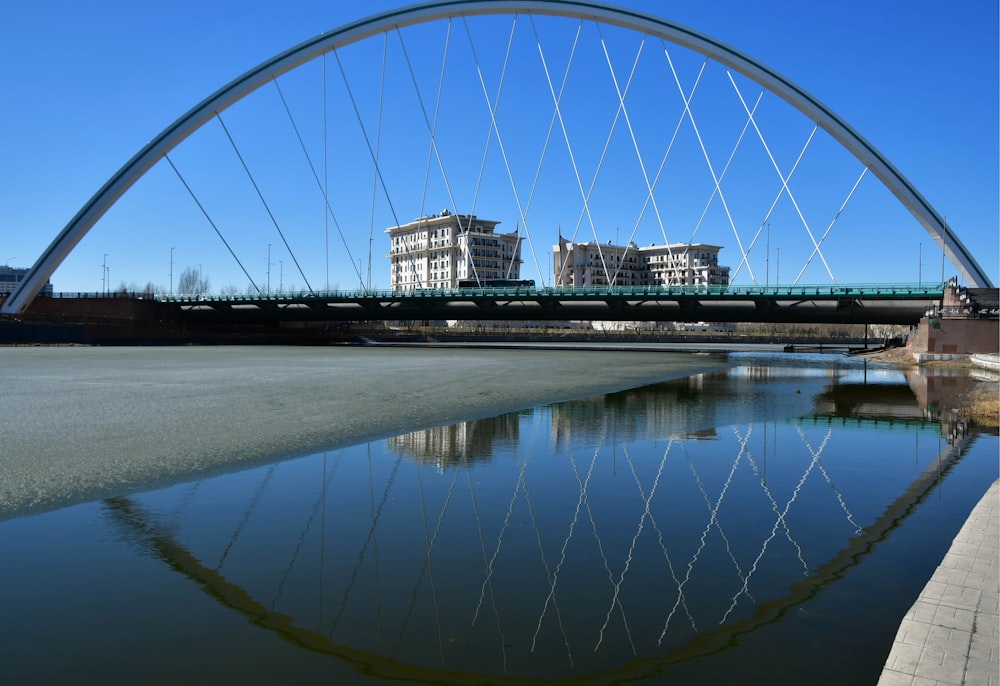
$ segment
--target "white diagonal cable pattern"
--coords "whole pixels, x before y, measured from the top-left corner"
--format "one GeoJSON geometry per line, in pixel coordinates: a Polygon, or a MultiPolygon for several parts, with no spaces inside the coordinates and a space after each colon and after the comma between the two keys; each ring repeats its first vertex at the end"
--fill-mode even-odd
{"type": "MultiPolygon", "coordinates": [[[[791,190],[788,186],[788,182],[794,169],[786,177],[782,172],[774,157],[772,152],[758,125],[755,117],[750,116],[752,123],[778,176],[781,180],[783,192],[786,192],[819,256],[824,265],[831,280],[836,284],[836,280],[817,242],[808,222],[805,218],[791,190]]],[[[749,115],[750,111],[742,94],[731,73],[726,71],[731,83],[737,94],[744,109],[749,115]]],[[[810,141],[818,128],[815,124],[813,131],[810,135],[810,141]]],[[[798,159],[800,159],[805,150],[804,148],[798,159]]],[[[794,163],[797,167],[799,160],[794,163]]]]}
{"type": "Polygon", "coordinates": [[[864,167],[858,178],[820,239],[818,244],[816,245],[797,276],[793,284],[798,284],[812,260],[819,250],[819,248],[826,239],[835,224],[839,219],[841,215],[868,171],[868,167],[864,167]]]}
{"type": "MultiPolygon", "coordinates": [[[[560,559],[550,580],[550,589],[542,608],[532,640],[531,651],[534,652],[543,621],[548,609],[550,602],[554,603],[556,587],[561,569],[566,559],[566,553],[576,527],[582,507],[586,499],[586,493],[600,451],[599,447],[594,453],[585,479],[581,480],[575,457],[570,457],[570,462],[579,487],[579,494],[576,507],[565,539],[560,552],[560,559]]],[[[566,645],[570,663],[573,667],[573,661],[571,648],[567,640],[566,645]]]]}
{"type": "MultiPolygon", "coordinates": [[[[845,502],[842,494],[835,484],[820,460],[818,467],[824,478],[834,493],[840,505],[847,517],[848,522],[854,527],[854,534],[861,534],[863,530],[854,519],[853,515],[845,502]]],[[[809,449],[812,450],[798,423],[796,423],[795,427],[800,436],[809,449]]]]}
{"type": "MultiPolygon", "coordinates": [[[[603,34],[598,23],[598,29],[601,45],[613,84],[615,88],[619,105],[619,109],[626,123],[647,191],[647,197],[652,204],[661,232],[665,236],[666,230],[642,156],[625,100],[625,96],[627,92],[643,49],[645,45],[646,36],[644,36],[637,52],[624,93],[619,83],[603,34]]],[[[627,254],[636,234],[639,225],[637,221],[626,243],[625,256],[627,254]]],[[[609,279],[609,283],[614,283],[623,266],[624,258],[616,266],[614,279],[609,279]]]]}
{"type": "MultiPolygon", "coordinates": [[[[589,187],[586,196],[588,202],[597,185],[597,180],[605,162],[618,121],[623,111],[623,103],[620,96],[618,107],[599,158],[589,187]]],[[[596,245],[598,254],[605,277],[609,284],[613,284],[614,280],[608,271],[603,249],[599,241],[596,245]]],[[[632,69],[625,87],[625,94],[629,90],[642,50],[643,41],[634,59],[632,69]]],[[[571,240],[575,240],[585,215],[586,204],[581,210],[571,240]]],[[[564,271],[565,263],[560,270],[564,271]]]]}
{"type": "MultiPolygon", "coordinates": [[[[702,531],[699,545],[688,564],[685,577],[678,587],[678,596],[664,623],[664,627],[658,640],[658,645],[662,643],[674,615],[681,604],[683,597],[683,589],[690,579],[694,568],[706,544],[706,538],[713,525],[717,520],[717,513],[728,490],[740,461],[746,451],[746,447],[750,434],[750,429],[745,437],[741,437],[737,431],[737,439],[740,443],[740,449],[713,508],[711,507],[710,519],[702,531]]],[[[741,579],[745,578],[738,564],[737,568],[741,579]]],[[[697,631],[690,613],[688,613],[693,628],[697,631]]]]}
{"type": "MultiPolygon", "coordinates": [[[[583,203],[595,240],[599,243],[599,238],[595,222],[591,213],[587,194],[585,193],[579,169],[562,112],[560,101],[556,94],[554,86],[534,20],[532,15],[531,24],[536,40],[536,44],[543,66],[543,70],[550,94],[552,98],[556,113],[567,149],[575,181],[583,203]]],[[[566,69],[569,70],[569,64],[566,69]]]]}
{"type": "MultiPolygon", "coordinates": [[[[707,62],[707,58],[702,64],[691,90],[686,97],[682,91],[681,95],[684,106],[679,116],[668,144],[662,157],[652,184],[655,189],[661,176],[682,128],[683,123],[687,116],[686,109],[698,88],[701,82],[707,62]]],[[[651,201],[651,197],[648,193],[640,210],[635,226],[637,229],[651,201]]],[[[668,256],[674,256],[665,228],[661,226],[662,235],[668,256]]],[[[664,52],[667,49],[664,44],[664,52]]]]}
{"type": "MultiPolygon", "coordinates": [[[[748,117],[734,146],[719,176],[718,183],[713,189],[689,238],[687,243],[694,243],[696,236],[706,217],[711,204],[719,190],[734,159],[750,126],[750,118],[748,117]]],[[[764,90],[761,90],[750,113],[756,112],[756,111],[763,98],[764,90]]]]}
{"type": "MultiPolygon", "coordinates": [[[[684,100],[684,108],[692,127],[710,173],[716,190],[724,209],[727,218],[741,253],[746,254],[730,209],[720,185],[720,181],[709,156],[696,121],[690,107],[689,100],[684,100]]],[[[683,89],[669,52],[664,44],[664,52],[678,89],[683,99],[683,89]]]]}
{"type": "Polygon", "coordinates": [[[619,607],[633,652],[635,652],[635,646],[628,628],[627,617],[621,604],[619,598],[621,586],[630,568],[636,544],[643,531],[645,520],[652,517],[650,504],[659,484],[669,452],[669,444],[662,456],[656,476],[648,496],[646,496],[629,450],[625,449],[625,454],[644,505],[644,508],[637,526],[637,530],[632,539],[625,562],[619,576],[618,581],[614,583],[614,590],[612,600],[607,612],[604,623],[601,627],[598,640],[594,648],[594,653],[598,650],[603,640],[614,607],[619,607]]]}
{"type": "MultiPolygon", "coordinates": [[[[813,457],[798,483],[796,485],[790,498],[782,510],[778,511],[777,504],[771,496],[769,490],[765,490],[774,504],[773,508],[777,515],[775,522],[769,535],[764,541],[760,551],[753,563],[744,581],[742,588],[733,596],[731,605],[720,620],[719,625],[723,624],[737,604],[739,596],[748,591],[749,582],[758,567],[759,562],[763,557],[771,540],[776,536],[779,526],[785,526],[787,531],[785,520],[788,512],[800,493],[802,487],[819,460],[819,456],[827,444],[832,432],[832,427],[827,433],[817,452],[813,452],[813,457]]],[[[762,485],[766,489],[763,479],[761,479],[762,485]]]]}

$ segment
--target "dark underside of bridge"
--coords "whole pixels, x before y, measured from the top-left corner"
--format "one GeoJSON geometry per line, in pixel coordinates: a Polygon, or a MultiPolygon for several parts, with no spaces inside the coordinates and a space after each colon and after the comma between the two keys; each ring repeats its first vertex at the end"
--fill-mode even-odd
{"type": "Polygon", "coordinates": [[[277,296],[269,298],[201,298],[162,300],[138,297],[56,298],[40,297],[21,316],[0,318],[0,343],[167,344],[202,343],[297,343],[304,344],[349,343],[376,336],[401,336],[400,327],[388,328],[386,322],[422,325],[458,320],[544,323],[572,321],[633,321],[818,324],[891,324],[914,325],[936,301],[928,298],[886,298],[838,297],[804,298],[799,294],[787,297],[637,297],[633,295],[562,295],[429,297],[425,294],[353,297],[277,296]]]}

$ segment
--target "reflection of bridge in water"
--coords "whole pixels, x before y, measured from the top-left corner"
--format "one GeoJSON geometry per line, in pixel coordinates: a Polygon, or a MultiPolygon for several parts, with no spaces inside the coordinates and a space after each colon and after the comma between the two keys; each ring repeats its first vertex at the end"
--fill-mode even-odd
{"type": "MultiPolygon", "coordinates": [[[[497,682],[608,681],[641,676],[724,649],[741,635],[776,621],[856,566],[910,514],[965,452],[973,439],[963,436],[907,474],[888,477],[877,502],[870,502],[870,484],[859,490],[849,477],[855,418],[832,415],[714,426],[714,436],[699,421],[713,415],[695,408],[686,419],[702,441],[669,415],[700,381],[692,379],[505,416],[434,428],[391,440],[384,455],[355,453],[276,464],[260,470],[242,509],[213,513],[213,522],[233,521],[231,533],[218,542],[200,534],[195,504],[200,496],[211,499],[212,481],[180,489],[177,507],[151,508],[141,497],[108,501],[108,513],[148,552],[257,625],[309,650],[335,656],[374,676],[428,683],[479,683],[484,673],[497,682]]],[[[725,405],[730,394],[705,392],[705,404],[725,405]]],[[[935,424],[904,420],[919,433],[935,424]]]]}

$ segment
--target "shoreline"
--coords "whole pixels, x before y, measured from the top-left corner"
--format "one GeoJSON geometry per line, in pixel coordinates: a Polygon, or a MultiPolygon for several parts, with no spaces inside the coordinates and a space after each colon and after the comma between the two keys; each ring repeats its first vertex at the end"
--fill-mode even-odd
{"type": "Polygon", "coordinates": [[[139,491],[389,437],[418,429],[501,414],[540,405],[613,392],[728,367],[725,356],[650,352],[557,350],[528,354],[518,350],[413,349],[403,353],[396,347],[195,347],[168,348],[38,347],[0,349],[0,374],[4,375],[6,392],[0,398],[0,413],[4,418],[5,450],[0,455],[0,520],[139,491]]]}

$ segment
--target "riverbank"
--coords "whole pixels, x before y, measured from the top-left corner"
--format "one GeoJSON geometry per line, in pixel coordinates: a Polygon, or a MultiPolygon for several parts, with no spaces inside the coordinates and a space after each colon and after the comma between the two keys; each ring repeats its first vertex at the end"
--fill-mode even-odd
{"type": "Polygon", "coordinates": [[[950,359],[931,360],[918,362],[907,348],[890,348],[890,349],[864,354],[865,359],[903,367],[923,367],[933,369],[945,369],[964,370],[977,381],[968,392],[958,400],[958,406],[961,413],[981,426],[995,429],[1000,427],[1000,376],[987,372],[976,374],[977,369],[968,355],[954,357],[950,359]]]}
{"type": "Polygon", "coordinates": [[[998,674],[997,642],[1000,637],[1000,605],[998,601],[998,535],[1000,528],[998,521],[1000,482],[994,482],[974,509],[931,579],[902,621],[878,684],[884,686],[918,683],[965,684],[994,684],[998,674]]]}

